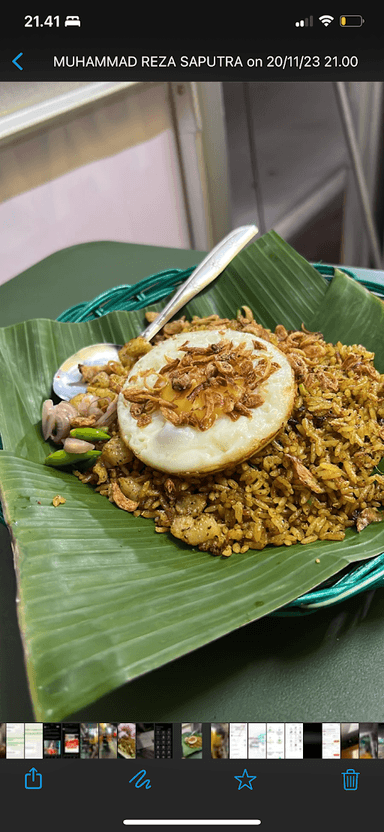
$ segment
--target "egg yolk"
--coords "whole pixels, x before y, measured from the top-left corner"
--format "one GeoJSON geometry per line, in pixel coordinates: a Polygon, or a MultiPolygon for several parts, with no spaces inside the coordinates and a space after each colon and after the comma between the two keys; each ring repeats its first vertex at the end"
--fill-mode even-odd
{"type": "MultiPolygon", "coordinates": [[[[188,389],[181,391],[177,391],[173,389],[171,382],[168,382],[161,391],[161,398],[175,404],[177,412],[193,412],[199,420],[205,416],[205,406],[204,401],[200,394],[192,395],[194,389],[199,385],[199,381],[193,380],[191,385],[188,389]]],[[[218,399],[213,412],[217,418],[223,415],[226,411],[224,410],[225,398],[229,396],[240,400],[242,396],[244,385],[240,378],[238,384],[228,384],[215,388],[215,393],[218,399]]]]}

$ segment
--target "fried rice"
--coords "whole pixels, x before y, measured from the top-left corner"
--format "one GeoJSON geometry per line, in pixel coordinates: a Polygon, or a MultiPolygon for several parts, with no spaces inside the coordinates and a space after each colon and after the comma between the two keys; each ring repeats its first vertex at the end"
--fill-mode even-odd
{"type": "MultiPolygon", "coordinates": [[[[381,506],[384,501],[384,476],[377,467],[384,454],[384,377],[374,368],[374,354],[361,345],[328,344],[321,333],[305,330],[288,331],[280,324],[273,332],[259,325],[248,307],[242,307],[235,320],[223,319],[216,315],[187,321],[184,317],[165,326],[154,340],[154,345],[176,333],[221,327],[251,333],[272,343],[286,355],[294,371],[297,387],[294,408],[287,423],[270,443],[248,460],[218,473],[202,476],[170,476],[145,465],[122,443],[116,418],[110,425],[111,440],[97,446],[103,451],[96,463],[86,471],[74,471],[76,476],[123,509],[135,515],[154,519],[156,533],[168,533],[188,544],[215,555],[228,556],[251,549],[262,550],[268,545],[281,546],[312,543],[317,540],[343,540],[348,526],[361,532],[369,523],[382,521],[381,506]]],[[[135,362],[151,346],[139,338],[127,343],[120,352],[121,365],[96,369],[87,380],[89,390],[105,408],[122,388],[122,384],[135,362]]],[[[153,319],[153,313],[147,313],[147,320],[153,319]]],[[[89,425],[94,417],[83,421],[89,425]]]]}

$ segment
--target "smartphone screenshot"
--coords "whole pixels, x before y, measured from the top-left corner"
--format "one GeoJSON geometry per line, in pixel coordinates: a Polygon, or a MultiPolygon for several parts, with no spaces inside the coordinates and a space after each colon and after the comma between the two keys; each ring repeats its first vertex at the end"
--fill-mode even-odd
{"type": "Polygon", "coordinates": [[[155,723],[155,757],[158,759],[172,759],[173,753],[173,727],[172,723],[155,723]]]}
{"type": "Polygon", "coordinates": [[[6,755],[7,759],[24,759],[24,723],[7,723],[6,728],[6,755]]]}
{"type": "Polygon", "coordinates": [[[326,8],[327,14],[266,8],[214,22],[162,12],[163,26],[147,8],[138,26],[129,11],[14,7],[3,13],[0,43],[0,785],[18,808],[19,821],[48,829],[63,822],[56,806],[76,800],[78,825],[97,830],[165,826],[255,826],[279,832],[293,816],[296,828],[329,827],[329,803],[335,828],[361,826],[378,813],[384,749],[384,722],[382,648],[384,633],[384,66],[381,10],[326,8]]]}
{"type": "Polygon", "coordinates": [[[340,725],[336,723],[323,723],[322,728],[322,755],[323,759],[336,759],[340,758],[340,725]]]}
{"type": "Polygon", "coordinates": [[[267,759],[283,759],[285,755],[285,728],[284,723],[268,723],[266,735],[267,743],[267,759]]]}
{"type": "Polygon", "coordinates": [[[65,723],[62,727],[62,742],[63,754],[66,759],[71,759],[73,758],[80,759],[80,723],[65,723]]]}
{"type": "Polygon", "coordinates": [[[285,723],[285,759],[303,759],[304,752],[303,745],[303,723],[285,723]]]}
{"type": "Polygon", "coordinates": [[[42,723],[34,722],[24,724],[24,741],[25,759],[43,759],[43,727],[42,723]]]}
{"type": "Polygon", "coordinates": [[[231,723],[230,726],[229,743],[230,755],[231,759],[246,759],[248,752],[248,727],[247,723],[231,723]]]}
{"type": "Polygon", "coordinates": [[[248,757],[255,759],[265,759],[267,755],[267,727],[265,723],[250,723],[248,727],[248,757]]]}
{"type": "Polygon", "coordinates": [[[62,755],[62,728],[61,723],[43,723],[43,758],[58,760],[62,755]]]}

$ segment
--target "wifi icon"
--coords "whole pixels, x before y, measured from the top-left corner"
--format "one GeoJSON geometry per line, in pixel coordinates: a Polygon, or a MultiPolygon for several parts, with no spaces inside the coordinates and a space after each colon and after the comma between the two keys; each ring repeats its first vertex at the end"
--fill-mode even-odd
{"type": "Polygon", "coordinates": [[[329,15],[323,15],[319,17],[319,20],[324,24],[322,25],[328,26],[334,19],[335,18],[329,15]]]}

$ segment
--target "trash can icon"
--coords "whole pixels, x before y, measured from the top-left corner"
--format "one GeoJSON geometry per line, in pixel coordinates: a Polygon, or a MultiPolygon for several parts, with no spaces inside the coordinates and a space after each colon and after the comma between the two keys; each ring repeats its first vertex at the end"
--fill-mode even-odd
{"type": "Polygon", "coordinates": [[[358,786],[358,782],[359,772],[354,771],[353,769],[350,769],[344,772],[343,771],[343,776],[344,790],[357,790],[358,786]]]}

